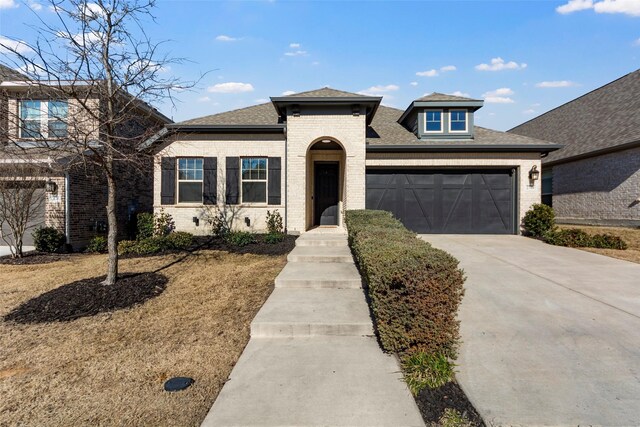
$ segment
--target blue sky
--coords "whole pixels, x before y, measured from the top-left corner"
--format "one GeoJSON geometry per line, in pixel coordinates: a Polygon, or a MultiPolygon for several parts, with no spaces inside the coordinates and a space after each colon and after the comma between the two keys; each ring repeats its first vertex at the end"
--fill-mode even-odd
{"type": "MultiPolygon", "coordinates": [[[[384,96],[383,104],[403,109],[414,99],[431,92],[458,93],[485,100],[485,106],[476,113],[477,124],[495,129],[506,130],[640,67],[640,0],[488,1],[343,1],[179,1],[159,0],[155,12],[157,23],[148,25],[147,31],[156,40],[170,39],[167,49],[172,55],[190,59],[186,64],[172,66],[169,72],[191,80],[210,70],[196,91],[179,93],[180,101],[174,110],[169,104],[157,107],[177,121],[255,104],[290,91],[302,91],[327,86],[344,90],[384,96]]],[[[35,1],[0,0],[0,36],[30,41],[29,25],[37,22],[32,9],[39,9],[35,1]]],[[[34,13],[45,15],[50,12],[43,7],[34,13]]]]}

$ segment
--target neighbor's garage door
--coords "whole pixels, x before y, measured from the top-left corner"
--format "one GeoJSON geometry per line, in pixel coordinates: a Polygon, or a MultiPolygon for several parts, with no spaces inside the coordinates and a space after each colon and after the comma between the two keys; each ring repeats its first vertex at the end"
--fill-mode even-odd
{"type": "Polygon", "coordinates": [[[368,169],[366,180],[366,209],[378,209],[390,211],[405,224],[407,228],[419,233],[484,234],[515,234],[515,173],[510,170],[444,170],[422,169],[417,170],[395,169],[368,169]]]}
{"type": "MultiPolygon", "coordinates": [[[[23,237],[23,246],[32,246],[34,245],[32,234],[35,229],[41,226],[44,226],[45,220],[45,216],[44,199],[46,196],[44,189],[38,189],[33,198],[34,202],[33,206],[37,208],[28,224],[28,227],[23,237]],[[36,200],[40,200],[40,202],[35,202],[36,200]]],[[[11,234],[11,229],[5,224],[1,224],[3,235],[8,238],[11,234]]],[[[6,246],[5,240],[0,239],[0,246],[6,246]]]]}

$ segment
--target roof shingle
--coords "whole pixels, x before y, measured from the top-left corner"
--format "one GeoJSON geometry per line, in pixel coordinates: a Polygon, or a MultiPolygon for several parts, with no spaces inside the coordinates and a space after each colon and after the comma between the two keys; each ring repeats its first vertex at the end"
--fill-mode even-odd
{"type": "Polygon", "coordinates": [[[480,101],[480,100],[464,97],[434,92],[430,94],[422,97],[415,100],[417,102],[437,102],[458,101],[480,101]]]}

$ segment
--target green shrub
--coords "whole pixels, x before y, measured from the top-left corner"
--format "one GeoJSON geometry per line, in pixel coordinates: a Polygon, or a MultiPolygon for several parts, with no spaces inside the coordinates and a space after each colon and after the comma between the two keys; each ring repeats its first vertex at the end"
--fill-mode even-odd
{"type": "Polygon", "coordinates": [[[576,248],[583,247],[624,250],[628,247],[625,241],[620,237],[610,234],[599,234],[591,235],[580,229],[574,228],[570,229],[566,229],[554,230],[545,234],[544,239],[547,243],[559,246],[572,247],[576,248]]]}
{"type": "Polygon", "coordinates": [[[175,232],[165,236],[156,236],[134,241],[128,240],[120,241],[118,245],[118,253],[121,255],[147,255],[154,254],[169,250],[184,250],[192,246],[194,240],[192,234],[185,232],[175,232]]]}
{"type": "Polygon", "coordinates": [[[408,354],[420,351],[430,354],[438,354],[452,360],[456,359],[459,337],[459,323],[455,317],[463,295],[464,274],[458,267],[458,261],[446,252],[433,247],[408,230],[388,212],[378,211],[348,211],[345,217],[350,243],[354,256],[368,288],[372,308],[381,342],[385,350],[402,354],[408,354]]]}
{"type": "Polygon", "coordinates": [[[265,243],[272,244],[276,244],[282,242],[285,238],[285,234],[283,233],[269,233],[264,236],[264,239],[265,243]]]}
{"type": "Polygon", "coordinates": [[[187,232],[174,232],[165,237],[167,245],[169,248],[177,250],[183,250],[187,249],[193,245],[194,240],[194,236],[187,232]]]}
{"type": "Polygon", "coordinates": [[[225,237],[230,231],[229,221],[228,221],[224,212],[216,208],[216,211],[210,212],[206,215],[206,220],[211,227],[211,231],[213,236],[218,237],[225,237]]]}
{"type": "Polygon", "coordinates": [[[136,239],[143,239],[152,237],[154,233],[154,217],[153,213],[139,213],[137,216],[137,228],[136,239]]]}
{"type": "Polygon", "coordinates": [[[550,206],[543,204],[534,204],[529,211],[526,212],[523,221],[523,226],[527,234],[536,237],[541,237],[555,229],[555,214],[553,210],[550,206]]]}
{"type": "Polygon", "coordinates": [[[226,237],[226,241],[230,244],[234,246],[242,247],[257,242],[254,234],[249,232],[239,231],[230,231],[226,237]]]}
{"type": "Polygon", "coordinates": [[[158,237],[164,237],[172,233],[175,229],[175,223],[171,215],[165,212],[162,208],[159,213],[154,215],[154,221],[153,236],[158,237]]]}
{"type": "Polygon", "coordinates": [[[118,253],[121,255],[134,254],[138,243],[138,241],[132,240],[123,240],[118,243],[118,253]]]}
{"type": "Polygon", "coordinates": [[[55,252],[63,246],[66,240],[65,235],[54,227],[40,227],[32,233],[36,250],[42,252],[55,252]]]}
{"type": "Polygon", "coordinates": [[[106,253],[108,249],[107,246],[107,238],[103,236],[96,236],[91,239],[89,244],[86,249],[87,252],[92,253],[106,253]]]}
{"type": "Polygon", "coordinates": [[[266,221],[268,233],[270,235],[274,235],[283,234],[284,229],[283,226],[283,220],[281,214],[276,210],[272,212],[267,210],[266,217],[266,221]]]}
{"type": "Polygon", "coordinates": [[[454,375],[454,364],[450,362],[447,357],[439,354],[428,354],[422,350],[402,358],[402,367],[408,387],[414,395],[418,395],[421,390],[425,388],[436,388],[441,386],[452,380],[454,375]]]}

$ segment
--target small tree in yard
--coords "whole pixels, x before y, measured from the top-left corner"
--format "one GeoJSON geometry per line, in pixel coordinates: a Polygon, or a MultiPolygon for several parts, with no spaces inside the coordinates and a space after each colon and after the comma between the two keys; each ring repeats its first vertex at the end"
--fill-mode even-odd
{"type": "Polygon", "coordinates": [[[160,44],[154,43],[147,37],[144,27],[154,20],[152,10],[155,6],[155,0],[96,0],[89,2],[82,0],[49,0],[50,9],[54,12],[54,23],[42,20],[35,30],[35,41],[0,44],[1,48],[11,54],[12,61],[29,77],[29,92],[35,96],[44,93],[51,99],[65,99],[69,101],[68,111],[62,111],[57,119],[68,123],[66,134],[60,138],[36,138],[39,150],[49,150],[49,155],[57,159],[63,159],[67,168],[84,168],[87,174],[105,178],[108,190],[106,211],[108,228],[107,243],[109,257],[105,284],[112,285],[117,281],[118,265],[117,241],[118,229],[116,213],[118,171],[125,168],[139,167],[150,162],[150,154],[142,150],[143,143],[163,125],[156,120],[151,126],[140,120],[141,112],[147,112],[149,118],[158,116],[145,103],[172,101],[172,91],[193,87],[195,83],[184,83],[167,75],[169,64],[183,62],[159,54],[160,44]]]}
{"type": "Polygon", "coordinates": [[[27,178],[21,174],[25,172],[21,168],[10,166],[8,171],[3,167],[3,173],[9,172],[10,178],[0,178],[0,239],[9,246],[12,258],[23,258],[23,239],[25,234],[33,225],[33,221],[43,209],[45,201],[45,197],[43,189],[44,183],[42,179],[38,179],[38,174],[30,171],[27,178]]]}

